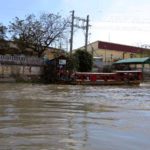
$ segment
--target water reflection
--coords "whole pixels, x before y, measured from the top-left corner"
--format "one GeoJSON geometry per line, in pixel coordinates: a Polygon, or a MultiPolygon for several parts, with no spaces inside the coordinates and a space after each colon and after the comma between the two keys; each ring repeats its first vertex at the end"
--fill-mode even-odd
{"type": "Polygon", "coordinates": [[[149,128],[150,120],[149,121],[150,114],[150,88],[149,84],[143,85],[139,87],[129,87],[125,86],[121,87],[109,86],[82,86],[60,85],[48,85],[26,84],[0,84],[0,149],[21,150],[19,149],[52,150],[100,150],[98,149],[107,150],[134,150],[149,149],[150,145],[149,142],[150,134],[149,136],[150,126],[149,128]]]}

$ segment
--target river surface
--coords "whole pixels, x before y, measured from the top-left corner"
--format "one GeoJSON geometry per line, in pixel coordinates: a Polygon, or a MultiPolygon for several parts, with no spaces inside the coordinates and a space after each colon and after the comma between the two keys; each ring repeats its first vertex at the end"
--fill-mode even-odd
{"type": "Polygon", "coordinates": [[[0,85],[0,150],[150,150],[150,87],[149,83],[138,86],[82,86],[60,85],[19,84],[14,83],[12,84],[1,84],[0,85]]]}

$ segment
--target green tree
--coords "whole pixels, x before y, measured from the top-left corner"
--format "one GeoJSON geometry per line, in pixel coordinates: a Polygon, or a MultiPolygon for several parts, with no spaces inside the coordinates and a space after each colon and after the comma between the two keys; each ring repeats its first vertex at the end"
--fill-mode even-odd
{"type": "Polygon", "coordinates": [[[37,17],[35,15],[31,15],[27,16],[24,20],[22,20],[17,17],[15,18],[14,22],[11,22],[10,27],[9,26],[11,35],[12,33],[12,38],[18,45],[22,50],[24,50],[28,48],[33,50],[40,57],[42,54],[52,43],[64,38],[65,34],[66,29],[67,31],[68,23],[69,23],[67,19],[63,18],[58,14],[48,14],[44,13],[37,17]]]}
{"type": "Polygon", "coordinates": [[[76,51],[75,52],[73,56],[74,62],[75,64],[74,65],[77,71],[84,72],[86,72],[91,71],[93,62],[92,55],[86,51],[84,50],[80,50],[80,49],[76,51]]]}
{"type": "Polygon", "coordinates": [[[3,25],[0,23],[0,40],[4,40],[6,37],[7,27],[3,25]]]}
{"type": "Polygon", "coordinates": [[[0,54],[6,54],[8,50],[8,46],[9,47],[7,40],[6,42],[7,35],[6,37],[7,31],[7,27],[0,23],[0,54]]]}

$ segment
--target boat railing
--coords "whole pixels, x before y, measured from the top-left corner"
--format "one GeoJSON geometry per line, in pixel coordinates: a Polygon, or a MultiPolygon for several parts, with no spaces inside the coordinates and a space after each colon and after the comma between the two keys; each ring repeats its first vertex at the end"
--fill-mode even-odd
{"type": "Polygon", "coordinates": [[[81,72],[77,72],[75,75],[75,80],[78,81],[94,81],[92,82],[101,81],[106,81],[104,82],[111,81],[129,81],[138,80],[142,80],[142,72],[140,71],[118,71],[114,73],[91,73],[81,72]]]}

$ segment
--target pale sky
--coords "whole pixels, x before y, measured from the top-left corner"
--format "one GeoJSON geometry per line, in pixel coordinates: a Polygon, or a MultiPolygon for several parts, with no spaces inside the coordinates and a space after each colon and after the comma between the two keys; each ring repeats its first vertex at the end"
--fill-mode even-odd
{"type": "MultiPolygon", "coordinates": [[[[13,18],[17,17],[24,18],[24,16],[33,13],[38,15],[42,12],[53,13],[55,14],[59,12],[64,18],[70,15],[70,11],[75,10],[75,16],[85,18],[88,14],[90,17],[90,23],[91,27],[89,32],[90,34],[89,38],[89,42],[93,42],[97,40],[108,41],[121,44],[132,45],[136,46],[144,44],[150,45],[150,0],[0,0],[0,23],[7,25],[13,18]]],[[[76,48],[84,45],[84,32],[80,30],[77,30],[74,36],[74,48],[76,48]]]]}

